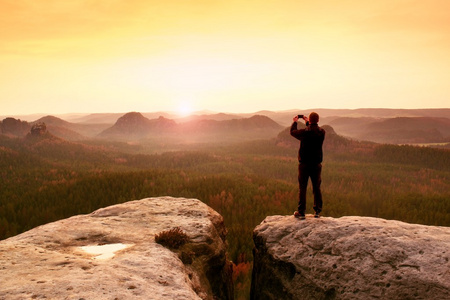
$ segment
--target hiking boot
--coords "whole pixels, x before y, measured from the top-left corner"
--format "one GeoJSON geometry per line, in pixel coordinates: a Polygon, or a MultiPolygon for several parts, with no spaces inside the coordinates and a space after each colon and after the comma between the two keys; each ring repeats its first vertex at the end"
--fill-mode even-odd
{"type": "Polygon", "coordinates": [[[314,214],[314,218],[320,218],[320,214],[321,213],[317,212],[314,214]]]}
{"type": "Polygon", "coordinates": [[[301,219],[301,220],[305,219],[305,214],[298,211],[295,211],[294,214],[295,217],[301,219]]]}

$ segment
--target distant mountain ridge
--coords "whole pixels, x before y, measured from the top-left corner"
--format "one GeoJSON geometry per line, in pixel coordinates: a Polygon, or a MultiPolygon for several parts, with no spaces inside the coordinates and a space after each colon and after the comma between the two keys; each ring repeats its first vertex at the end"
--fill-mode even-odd
{"type": "MultiPolygon", "coordinates": [[[[434,109],[397,109],[375,108],[345,109],[335,109],[318,108],[314,109],[297,109],[281,111],[261,111],[253,113],[267,116],[283,126],[287,126],[291,124],[293,116],[299,114],[309,115],[313,111],[318,113],[320,116],[320,124],[330,124],[331,121],[336,119],[345,117],[354,118],[365,118],[384,119],[400,117],[413,117],[450,118],[450,108],[434,109]]],[[[241,114],[239,115],[245,117],[253,114],[241,114]]]]}
{"type": "Polygon", "coordinates": [[[211,137],[218,139],[222,137],[245,138],[266,138],[275,137],[283,127],[266,116],[253,116],[249,118],[234,119],[228,120],[226,119],[221,121],[208,119],[195,119],[179,124],[174,121],[161,116],[157,119],[149,120],[140,113],[134,112],[126,114],[117,120],[115,124],[101,133],[98,137],[105,138],[111,138],[123,140],[149,138],[156,136],[164,135],[178,138],[182,141],[187,139],[211,137]]]}
{"type": "Polygon", "coordinates": [[[443,143],[450,142],[450,119],[439,117],[401,117],[381,119],[371,118],[352,118],[347,117],[343,118],[337,118],[329,123],[339,134],[359,140],[365,140],[380,143],[390,143],[394,144],[413,143],[443,143]]]}
{"type": "MultiPolygon", "coordinates": [[[[9,117],[0,122],[0,134],[12,137],[24,137],[29,131],[31,126],[39,122],[46,124],[49,131],[56,136],[71,141],[93,140],[99,138],[120,141],[147,139],[162,139],[163,134],[167,141],[185,143],[222,142],[226,140],[231,141],[255,139],[268,139],[276,137],[280,132],[291,124],[293,116],[301,113],[307,115],[313,110],[291,110],[287,111],[263,111],[253,114],[204,113],[181,118],[169,113],[150,113],[132,112],[124,114],[94,114],[83,116],[73,114],[80,123],[75,123],[53,116],[45,116],[30,123],[9,117]]],[[[337,109],[314,109],[320,114],[320,126],[330,125],[337,134],[360,141],[397,144],[437,144],[450,145],[450,109],[337,109]]]]}

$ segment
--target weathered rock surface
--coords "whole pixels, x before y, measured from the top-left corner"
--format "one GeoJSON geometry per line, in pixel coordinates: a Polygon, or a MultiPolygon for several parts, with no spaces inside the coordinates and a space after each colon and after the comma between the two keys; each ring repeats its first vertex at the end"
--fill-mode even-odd
{"type": "Polygon", "coordinates": [[[450,228],[418,225],[367,217],[351,217],[333,218],[323,217],[317,220],[308,215],[306,220],[296,219],[292,216],[270,216],[254,229],[255,250],[251,299],[439,299],[450,299],[450,228]]]}
{"type": "Polygon", "coordinates": [[[225,229],[222,216],[198,200],[180,198],[160,197],[133,201],[101,209],[87,215],[80,215],[41,226],[19,235],[0,242],[0,299],[179,299],[232,299],[231,267],[226,259],[225,229]],[[170,250],[155,242],[155,234],[172,229],[179,226],[189,237],[189,242],[177,250],[170,250]],[[81,247],[90,246],[99,249],[121,245],[123,250],[117,250],[108,258],[85,252],[81,247]]]}

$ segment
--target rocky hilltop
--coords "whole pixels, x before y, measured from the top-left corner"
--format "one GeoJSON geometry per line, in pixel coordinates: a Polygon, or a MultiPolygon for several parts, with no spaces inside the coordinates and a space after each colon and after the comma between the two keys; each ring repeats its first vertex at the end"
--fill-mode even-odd
{"type": "Polygon", "coordinates": [[[255,228],[253,237],[255,244],[251,299],[410,299],[450,299],[450,228],[418,225],[367,217],[351,217],[333,218],[323,217],[317,220],[310,216],[305,220],[298,220],[291,216],[270,216],[255,228]]]}
{"type": "Polygon", "coordinates": [[[0,122],[0,134],[3,134],[11,137],[20,136],[25,136],[30,130],[31,126],[25,121],[17,120],[13,118],[8,117],[1,121],[0,122]]]}
{"type": "Polygon", "coordinates": [[[100,209],[90,214],[77,216],[44,225],[0,242],[0,299],[195,299],[233,299],[233,293],[230,264],[226,257],[226,229],[219,214],[198,200],[181,198],[159,197],[129,202],[100,209]],[[155,235],[169,231],[178,226],[188,237],[187,243],[177,249],[170,249],[155,242],[155,235]]]}

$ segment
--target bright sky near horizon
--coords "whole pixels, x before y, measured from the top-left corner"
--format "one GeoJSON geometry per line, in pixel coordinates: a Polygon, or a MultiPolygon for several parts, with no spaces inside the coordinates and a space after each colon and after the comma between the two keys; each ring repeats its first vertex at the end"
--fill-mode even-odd
{"type": "Polygon", "coordinates": [[[177,111],[208,110],[227,112],[255,112],[259,110],[280,110],[300,108],[448,108],[450,101],[450,1],[446,0],[313,0],[63,0],[0,0],[0,114],[64,113],[79,112],[177,111]]]}

